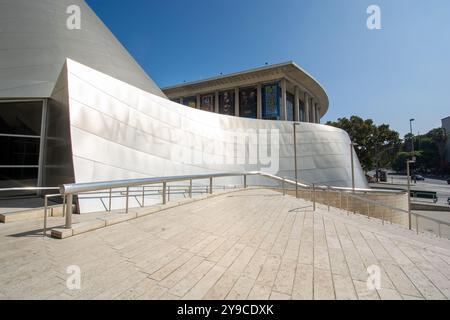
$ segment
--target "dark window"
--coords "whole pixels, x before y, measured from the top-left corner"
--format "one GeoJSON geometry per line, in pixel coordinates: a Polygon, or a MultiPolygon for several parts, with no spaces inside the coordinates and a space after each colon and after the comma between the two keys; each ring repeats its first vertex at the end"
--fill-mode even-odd
{"type": "Polygon", "coordinates": [[[213,94],[209,94],[205,95],[202,95],[200,99],[201,103],[199,104],[201,105],[200,108],[201,110],[213,112],[215,108],[214,109],[215,99],[215,95],[213,94]]]}
{"type": "Polygon", "coordinates": [[[183,105],[188,106],[194,108],[198,107],[196,106],[197,102],[196,96],[190,96],[192,97],[187,97],[183,98],[183,105]]]}
{"type": "Polygon", "coordinates": [[[233,90],[229,90],[231,91],[226,91],[219,93],[219,113],[227,115],[235,115],[235,91],[233,90]]]}
{"type": "Polygon", "coordinates": [[[0,136],[0,150],[3,150],[0,154],[0,165],[24,166],[33,165],[38,165],[39,161],[39,153],[40,139],[36,138],[8,137],[0,136]]]}
{"type": "Polygon", "coordinates": [[[12,102],[2,103],[0,102],[0,133],[5,134],[28,135],[34,135],[39,136],[41,130],[42,101],[30,102],[12,102]]]}
{"type": "Polygon", "coordinates": [[[0,176],[1,186],[8,187],[35,186],[37,183],[39,159],[41,126],[42,118],[42,101],[0,102],[0,171],[0,176]]]}
{"type": "Polygon", "coordinates": [[[300,111],[299,120],[299,121],[304,122],[305,122],[305,109],[304,102],[301,100],[299,100],[300,111]]]}
{"type": "Polygon", "coordinates": [[[257,89],[255,88],[246,88],[244,89],[240,89],[239,94],[240,94],[239,99],[239,114],[241,117],[250,118],[257,118],[257,89]]]}
{"type": "Polygon", "coordinates": [[[289,121],[294,121],[294,99],[295,101],[294,95],[291,94],[287,92],[286,95],[286,113],[287,111],[286,119],[289,121]]]}

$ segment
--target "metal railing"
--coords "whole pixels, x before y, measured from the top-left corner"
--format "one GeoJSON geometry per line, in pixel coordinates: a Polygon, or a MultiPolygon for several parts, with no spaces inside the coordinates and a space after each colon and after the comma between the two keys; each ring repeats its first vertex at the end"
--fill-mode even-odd
{"type": "MultiPolygon", "coordinates": [[[[125,213],[129,212],[129,197],[141,198],[140,207],[144,207],[146,196],[160,196],[163,204],[169,203],[171,194],[182,194],[192,199],[194,193],[212,194],[215,189],[226,189],[226,186],[219,187],[213,185],[214,179],[229,177],[242,177],[243,188],[247,188],[247,176],[260,176],[280,184],[283,194],[291,191],[288,186],[294,186],[301,193],[306,195],[302,197],[312,202],[313,211],[316,211],[316,203],[321,203],[327,206],[328,210],[333,207],[345,210],[349,215],[351,212],[366,215],[368,219],[375,218],[372,214],[376,206],[381,207],[392,213],[396,212],[408,215],[408,219],[415,215],[416,219],[416,232],[419,233],[418,219],[426,219],[438,223],[439,231],[438,235],[441,236],[441,225],[450,226],[450,223],[427,217],[375,200],[366,198],[368,194],[405,194],[405,191],[395,190],[371,189],[335,187],[327,185],[320,185],[297,182],[264,172],[255,171],[251,172],[241,172],[206,174],[149,178],[86,183],[65,184],[59,187],[59,194],[45,195],[44,222],[44,235],[47,229],[47,219],[48,199],[52,197],[63,197],[63,217],[65,217],[65,228],[71,228],[72,224],[73,204],[74,196],[91,195],[95,198],[99,198],[98,192],[103,190],[101,198],[108,200],[108,205],[104,205],[106,212],[112,212],[112,199],[118,194],[121,198],[125,197],[125,213]],[[199,186],[193,185],[194,180],[208,180],[209,184],[199,186]],[[168,185],[172,183],[183,182],[188,181],[188,185],[168,185]],[[365,204],[357,209],[355,203],[357,202],[365,204]],[[365,206],[366,211],[360,210],[365,206]]],[[[1,190],[35,190],[39,188],[7,188],[1,190]]],[[[380,219],[383,225],[387,221],[383,210],[380,219]]],[[[274,186],[264,185],[264,188],[278,189],[274,186]]],[[[55,188],[40,188],[42,190],[55,190],[55,188]]]]}
{"type": "MultiPolygon", "coordinates": [[[[121,193],[125,196],[125,213],[129,212],[129,203],[130,193],[136,192],[131,188],[142,188],[142,198],[145,199],[144,193],[147,186],[158,184],[162,184],[162,190],[161,194],[162,200],[162,204],[166,204],[169,200],[168,184],[178,182],[189,181],[188,193],[190,198],[192,196],[193,180],[209,180],[209,184],[208,193],[213,194],[213,179],[228,177],[242,177],[244,189],[247,187],[247,176],[260,176],[282,184],[284,189],[286,185],[292,185],[298,188],[309,191],[311,200],[315,210],[316,196],[317,191],[324,190],[332,190],[344,193],[353,192],[376,193],[402,193],[399,191],[383,190],[361,189],[344,188],[325,186],[317,186],[291,180],[263,172],[254,171],[252,172],[244,172],[222,173],[164,177],[137,179],[111,181],[87,183],[83,183],[65,184],[60,187],[60,194],[67,198],[66,203],[73,203],[73,197],[77,195],[101,191],[105,191],[109,194],[107,211],[111,211],[111,201],[113,193],[113,189],[122,189],[121,193]]],[[[65,228],[71,228],[72,222],[72,209],[68,205],[65,224],[65,228]]]]}

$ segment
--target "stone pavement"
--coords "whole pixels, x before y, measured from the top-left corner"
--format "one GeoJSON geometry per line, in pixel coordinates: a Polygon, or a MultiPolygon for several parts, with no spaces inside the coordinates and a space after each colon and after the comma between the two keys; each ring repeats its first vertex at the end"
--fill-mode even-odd
{"type": "MultiPolygon", "coordinates": [[[[450,299],[450,242],[426,234],[419,235],[395,225],[382,226],[380,221],[357,215],[350,215],[335,209],[328,213],[326,206],[319,206],[314,214],[309,202],[268,190],[254,190],[250,189],[195,202],[140,218],[62,240],[41,237],[38,231],[43,221],[26,221],[0,225],[0,299],[248,299],[450,299]],[[373,291],[367,289],[367,267],[377,264],[381,269],[381,289],[373,291]],[[66,285],[68,277],[67,266],[78,265],[81,271],[81,290],[69,290],[66,285]]],[[[50,224],[56,225],[62,221],[51,218],[50,224]]]]}

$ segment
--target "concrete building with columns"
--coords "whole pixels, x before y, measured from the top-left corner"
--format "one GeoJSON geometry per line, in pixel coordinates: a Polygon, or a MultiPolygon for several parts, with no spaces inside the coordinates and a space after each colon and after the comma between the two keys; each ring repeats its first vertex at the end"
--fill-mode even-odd
{"type": "Polygon", "coordinates": [[[250,118],[272,120],[296,121],[314,123],[320,123],[320,119],[328,112],[329,102],[327,95],[321,84],[295,63],[291,61],[285,63],[269,65],[263,67],[193,82],[184,83],[164,88],[163,92],[173,101],[194,108],[221,114],[250,118]]]}

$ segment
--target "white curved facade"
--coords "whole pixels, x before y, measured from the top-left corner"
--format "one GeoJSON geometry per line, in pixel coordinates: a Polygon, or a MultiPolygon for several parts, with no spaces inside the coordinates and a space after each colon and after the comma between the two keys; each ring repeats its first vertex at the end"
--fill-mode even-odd
{"type": "MultiPolygon", "coordinates": [[[[52,97],[70,111],[70,138],[74,177],[75,182],[86,182],[159,176],[166,176],[202,173],[259,170],[290,178],[294,177],[293,123],[289,122],[247,119],[221,115],[189,108],[147,92],[68,59],[52,97]],[[244,135],[249,140],[241,139],[244,135]]],[[[347,134],[342,130],[320,124],[302,123],[297,126],[299,170],[300,179],[307,182],[350,187],[351,182],[350,140],[347,134]]],[[[356,187],[368,187],[356,156],[356,187]]],[[[91,211],[104,208],[93,200],[81,201],[81,211],[91,211]]],[[[223,179],[216,184],[242,184],[241,180],[223,179]]]]}

